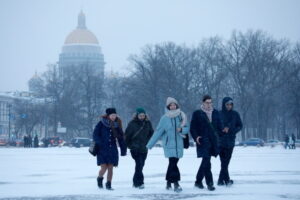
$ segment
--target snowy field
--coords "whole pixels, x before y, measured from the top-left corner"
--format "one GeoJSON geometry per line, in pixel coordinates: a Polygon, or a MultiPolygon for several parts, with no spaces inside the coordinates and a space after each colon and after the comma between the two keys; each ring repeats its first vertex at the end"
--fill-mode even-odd
{"type": "MultiPolygon", "coordinates": [[[[38,200],[51,200],[60,199],[67,200],[92,199],[115,200],[119,199],[146,200],[200,199],[227,200],[255,200],[300,199],[300,149],[294,150],[286,150],[281,147],[272,148],[268,147],[259,148],[255,147],[236,147],[233,156],[230,167],[231,177],[236,183],[230,187],[220,187],[216,186],[216,191],[211,192],[206,189],[202,190],[194,188],[195,176],[201,160],[196,158],[195,147],[185,151],[184,157],[179,162],[179,166],[181,173],[181,185],[184,192],[177,194],[172,191],[165,191],[165,174],[167,166],[167,160],[163,156],[163,152],[162,148],[154,148],[149,153],[144,170],[145,178],[145,190],[132,189],[132,177],[134,169],[134,163],[130,155],[120,158],[119,167],[114,169],[114,176],[112,185],[115,191],[99,190],[96,185],[96,179],[98,171],[96,164],[96,159],[89,154],[87,148],[74,148],[64,147],[62,148],[46,148],[34,149],[12,148],[0,148],[0,200],[7,199],[38,200]]],[[[219,174],[220,166],[219,158],[212,158],[212,169],[214,177],[215,185],[219,174]]]]}

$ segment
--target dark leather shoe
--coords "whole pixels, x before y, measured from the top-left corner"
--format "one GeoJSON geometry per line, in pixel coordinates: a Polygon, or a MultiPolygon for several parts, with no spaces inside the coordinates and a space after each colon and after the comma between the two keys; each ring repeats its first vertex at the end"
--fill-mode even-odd
{"type": "Polygon", "coordinates": [[[182,189],[178,182],[175,182],[174,185],[174,191],[177,192],[181,192],[182,190],[182,189]]]}
{"type": "Polygon", "coordinates": [[[195,187],[199,189],[204,189],[204,187],[202,183],[203,182],[195,182],[195,187]]]}
{"type": "Polygon", "coordinates": [[[232,180],[227,181],[225,182],[226,186],[230,186],[233,185],[234,181],[232,180]]]}
{"type": "Polygon", "coordinates": [[[216,188],[212,185],[208,185],[207,187],[209,191],[214,191],[215,189],[216,188]]]}

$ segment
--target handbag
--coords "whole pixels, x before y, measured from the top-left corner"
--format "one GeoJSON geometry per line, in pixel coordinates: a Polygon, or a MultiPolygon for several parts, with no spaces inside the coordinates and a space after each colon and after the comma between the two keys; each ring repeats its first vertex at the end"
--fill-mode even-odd
{"type": "Polygon", "coordinates": [[[92,141],[89,148],[89,152],[91,155],[96,156],[98,151],[98,146],[95,141],[92,141]]]}
{"type": "MultiPolygon", "coordinates": [[[[184,135],[185,137],[183,139],[184,148],[187,149],[188,149],[190,145],[189,140],[189,134],[184,135]]],[[[180,122],[184,121],[183,120],[181,114],[180,115],[180,122]]]]}
{"type": "Polygon", "coordinates": [[[190,145],[189,140],[189,134],[187,134],[186,134],[184,139],[183,137],[184,147],[186,149],[188,149],[190,145]]]}

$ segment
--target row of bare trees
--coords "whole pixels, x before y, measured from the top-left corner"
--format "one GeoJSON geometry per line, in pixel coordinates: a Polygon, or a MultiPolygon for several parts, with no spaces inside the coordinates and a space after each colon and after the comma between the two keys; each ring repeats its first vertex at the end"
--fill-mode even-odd
{"type": "MultiPolygon", "coordinates": [[[[188,47],[184,45],[177,45],[171,42],[146,46],[139,55],[134,55],[129,58],[133,69],[130,76],[123,78],[123,83],[119,89],[124,92],[114,97],[126,102],[126,110],[133,111],[136,106],[144,106],[155,123],[164,112],[166,97],[171,96],[179,100],[183,109],[191,116],[192,112],[200,107],[201,97],[205,94],[210,94],[214,99],[215,108],[221,109],[222,97],[229,96],[234,98],[236,110],[240,112],[245,125],[241,135],[242,140],[251,137],[259,137],[266,140],[272,138],[281,139],[284,133],[290,134],[295,133],[300,136],[299,106],[300,102],[300,59],[299,44],[293,45],[286,40],[277,40],[262,31],[249,31],[245,33],[233,32],[231,38],[227,41],[214,37],[204,40],[197,47],[188,47]]],[[[117,105],[121,110],[125,109],[121,104],[117,105]]]]}
{"type": "Polygon", "coordinates": [[[243,140],[252,137],[259,137],[265,139],[282,139],[283,134],[290,134],[294,133],[300,136],[300,44],[292,44],[288,41],[275,39],[263,31],[250,31],[243,33],[234,31],[230,39],[224,40],[218,37],[212,37],[204,40],[195,46],[178,45],[172,42],[145,46],[138,55],[131,55],[129,58],[131,70],[128,76],[119,76],[113,73],[104,78],[97,73],[97,69],[89,63],[61,68],[55,65],[50,65],[47,71],[41,76],[30,81],[30,88],[40,97],[45,98],[45,106],[42,110],[43,119],[40,123],[48,123],[52,134],[56,135],[58,122],[68,129],[66,137],[70,138],[76,136],[90,136],[94,127],[105,107],[112,106],[116,107],[125,124],[129,121],[136,107],[145,107],[155,126],[164,111],[166,97],[171,96],[178,99],[183,110],[191,117],[192,112],[200,107],[201,97],[205,94],[210,94],[214,100],[214,105],[217,109],[221,108],[222,97],[229,96],[234,99],[235,107],[240,113],[245,125],[239,139],[243,140]]]}
{"type": "MultiPolygon", "coordinates": [[[[46,136],[60,136],[66,139],[72,138],[76,136],[90,136],[102,110],[105,97],[103,90],[103,77],[99,75],[99,71],[92,65],[85,63],[75,66],[69,66],[62,68],[57,65],[49,65],[47,71],[40,76],[33,77],[29,82],[30,91],[34,93],[39,101],[38,103],[27,100],[23,100],[15,103],[15,113],[19,116],[25,116],[16,119],[15,128],[17,130],[29,126],[29,128],[33,128],[36,126],[42,125],[45,129],[46,136]],[[63,127],[67,128],[67,132],[59,135],[59,124],[63,127]],[[34,114],[29,112],[30,110],[34,110],[34,114]]],[[[25,132],[31,135],[32,129],[25,132]]]]}

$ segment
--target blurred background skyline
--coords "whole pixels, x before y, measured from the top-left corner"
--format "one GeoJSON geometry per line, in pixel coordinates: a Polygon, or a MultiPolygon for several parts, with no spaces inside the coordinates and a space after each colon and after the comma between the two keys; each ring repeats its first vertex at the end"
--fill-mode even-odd
{"type": "Polygon", "coordinates": [[[125,1],[63,0],[42,1],[32,0],[23,1],[11,0],[0,0],[0,44],[1,65],[0,70],[0,91],[23,90],[28,90],[27,82],[36,72],[43,73],[48,63],[56,63],[67,35],[77,27],[77,17],[81,9],[85,13],[87,28],[93,32],[98,39],[106,63],[105,72],[115,71],[125,75],[131,70],[126,59],[132,54],[137,54],[145,45],[169,41],[190,46],[196,46],[202,39],[218,35],[225,40],[229,38],[233,30],[244,31],[251,29],[258,29],[263,30],[277,39],[288,39],[293,43],[300,40],[300,28],[299,24],[300,14],[300,1],[294,0],[283,1],[279,0],[269,0],[261,1],[257,0],[205,1],[189,0],[191,1],[169,0],[164,1],[154,0],[149,1],[129,0],[125,1]]]}

